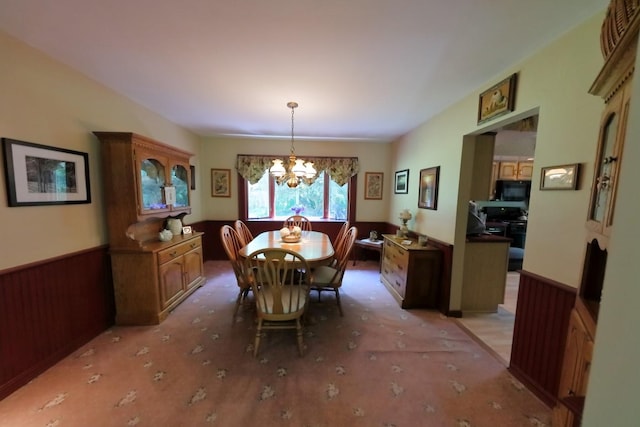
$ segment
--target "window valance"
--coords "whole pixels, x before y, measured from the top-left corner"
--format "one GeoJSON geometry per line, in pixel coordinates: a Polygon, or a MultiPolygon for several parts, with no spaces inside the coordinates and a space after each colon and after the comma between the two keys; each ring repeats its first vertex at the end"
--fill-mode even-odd
{"type": "MultiPolygon", "coordinates": [[[[321,172],[327,173],[332,180],[341,186],[348,182],[350,178],[359,172],[359,162],[357,157],[314,157],[304,156],[305,160],[313,162],[317,172],[312,181],[314,181],[321,172]]],[[[257,183],[272,165],[272,161],[276,156],[248,155],[238,155],[236,169],[241,176],[252,184],[257,183]]],[[[288,172],[288,161],[285,161],[285,168],[288,172]]],[[[288,156],[281,156],[279,158],[288,159],[288,156]]]]}

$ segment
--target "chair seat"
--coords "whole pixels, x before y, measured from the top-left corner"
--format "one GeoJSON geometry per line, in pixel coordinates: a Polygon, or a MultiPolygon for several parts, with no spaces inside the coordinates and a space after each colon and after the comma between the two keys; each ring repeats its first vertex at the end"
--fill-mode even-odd
{"type": "MultiPolygon", "coordinates": [[[[283,308],[283,312],[278,314],[278,318],[289,315],[296,315],[301,311],[303,311],[307,301],[308,289],[306,286],[299,286],[289,285],[284,288],[281,297],[283,308]],[[298,305],[298,308],[291,310],[290,305],[294,306],[298,305]],[[290,303],[295,300],[295,304],[290,303]]],[[[265,298],[260,298],[256,301],[264,318],[268,319],[270,314],[274,314],[274,303],[273,292],[269,289],[262,289],[258,292],[265,298]]]]}
{"type": "Polygon", "coordinates": [[[314,283],[314,287],[329,287],[335,285],[339,285],[340,281],[340,271],[330,266],[323,265],[318,267],[313,270],[314,283]]]}

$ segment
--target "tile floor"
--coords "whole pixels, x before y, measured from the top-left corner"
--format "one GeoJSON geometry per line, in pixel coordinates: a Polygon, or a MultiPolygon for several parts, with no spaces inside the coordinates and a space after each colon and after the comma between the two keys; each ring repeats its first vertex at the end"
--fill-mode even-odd
{"type": "Polygon", "coordinates": [[[497,313],[475,314],[468,314],[457,320],[459,324],[500,359],[505,365],[509,365],[512,342],[518,290],[519,278],[519,273],[515,272],[508,272],[505,293],[505,302],[499,306],[497,313]]]}

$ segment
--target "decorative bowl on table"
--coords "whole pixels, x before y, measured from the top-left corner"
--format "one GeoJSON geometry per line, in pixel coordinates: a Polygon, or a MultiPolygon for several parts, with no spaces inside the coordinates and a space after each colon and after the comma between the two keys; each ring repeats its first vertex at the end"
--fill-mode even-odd
{"type": "Polygon", "coordinates": [[[301,240],[301,236],[299,235],[294,235],[290,234],[290,235],[282,237],[283,242],[288,243],[296,243],[300,241],[301,240]]]}
{"type": "Polygon", "coordinates": [[[300,241],[301,237],[301,231],[299,227],[295,227],[291,228],[283,227],[280,231],[280,235],[283,242],[290,243],[296,243],[300,241]]]}

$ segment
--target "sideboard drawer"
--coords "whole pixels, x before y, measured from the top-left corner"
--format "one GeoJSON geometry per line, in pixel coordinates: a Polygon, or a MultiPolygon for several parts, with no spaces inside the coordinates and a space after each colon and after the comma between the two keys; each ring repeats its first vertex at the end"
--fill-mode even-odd
{"type": "Polygon", "coordinates": [[[201,236],[191,240],[171,247],[158,252],[158,265],[160,265],[180,257],[186,253],[197,248],[201,246],[201,236]]]}

